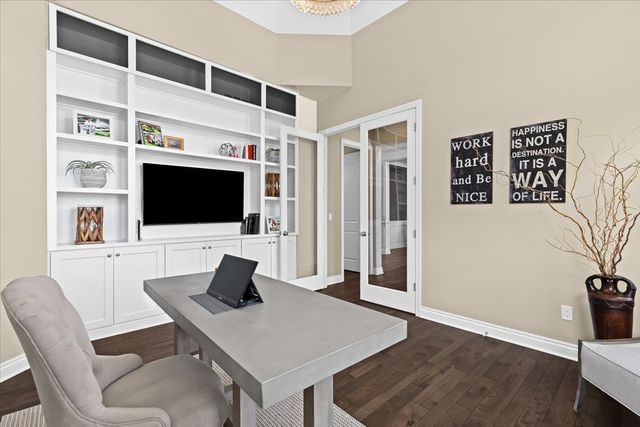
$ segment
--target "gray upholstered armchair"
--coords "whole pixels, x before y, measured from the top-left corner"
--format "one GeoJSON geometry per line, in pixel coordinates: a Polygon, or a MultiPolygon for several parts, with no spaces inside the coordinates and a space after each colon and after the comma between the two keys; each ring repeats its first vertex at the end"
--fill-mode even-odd
{"type": "Polygon", "coordinates": [[[640,416],[640,337],[637,338],[579,341],[578,354],[579,382],[574,406],[574,410],[578,412],[584,399],[587,383],[593,384],[636,414],[640,416]]]}
{"type": "Polygon", "coordinates": [[[202,363],[186,355],[175,356],[144,364],[138,355],[102,356],[96,355],[86,330],[76,310],[66,298],[58,284],[48,276],[16,279],[2,291],[2,300],[27,357],[37,388],[46,421],[49,426],[139,426],[143,427],[196,426],[221,426],[227,418],[230,406],[224,396],[222,384],[216,374],[202,363]]]}

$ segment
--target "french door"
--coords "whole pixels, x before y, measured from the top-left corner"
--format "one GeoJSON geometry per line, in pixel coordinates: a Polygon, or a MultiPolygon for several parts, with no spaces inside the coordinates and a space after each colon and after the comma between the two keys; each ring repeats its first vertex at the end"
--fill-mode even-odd
{"type": "Polygon", "coordinates": [[[282,280],[313,290],[324,288],[325,260],[324,248],[325,228],[324,216],[325,202],[325,139],[323,135],[282,125],[280,139],[280,235],[280,276],[282,280]]]}
{"type": "Polygon", "coordinates": [[[363,300],[413,313],[416,307],[416,238],[416,187],[415,183],[416,169],[416,109],[410,109],[365,122],[360,125],[360,140],[362,144],[360,154],[360,296],[363,300]]]}

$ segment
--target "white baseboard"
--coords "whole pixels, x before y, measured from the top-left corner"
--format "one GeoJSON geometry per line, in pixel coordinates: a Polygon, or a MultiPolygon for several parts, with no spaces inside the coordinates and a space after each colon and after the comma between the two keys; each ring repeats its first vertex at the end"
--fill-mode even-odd
{"type": "Polygon", "coordinates": [[[564,358],[576,361],[578,352],[577,345],[529,333],[450,313],[422,306],[419,310],[418,315],[419,317],[454,327],[494,338],[547,353],[564,358]]]}
{"type": "Polygon", "coordinates": [[[25,355],[21,354],[4,362],[0,364],[0,383],[30,368],[25,355]]]}
{"type": "MultiPolygon", "coordinates": [[[[95,340],[151,327],[171,322],[171,318],[165,314],[162,314],[157,316],[124,323],[88,331],[91,341],[95,340]]],[[[3,382],[24,371],[30,368],[25,355],[21,354],[0,364],[0,382],[3,382]]]]}
{"type": "Polygon", "coordinates": [[[344,273],[340,274],[339,274],[327,277],[325,285],[328,286],[343,282],[344,280],[344,273]]]}

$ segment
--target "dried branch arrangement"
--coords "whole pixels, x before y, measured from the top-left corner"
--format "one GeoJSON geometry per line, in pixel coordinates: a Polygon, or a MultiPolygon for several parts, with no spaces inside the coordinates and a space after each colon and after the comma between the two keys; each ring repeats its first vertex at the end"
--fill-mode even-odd
{"type": "Polygon", "coordinates": [[[640,175],[640,159],[633,157],[626,161],[620,159],[625,155],[631,154],[619,145],[611,143],[612,152],[606,161],[591,171],[593,181],[591,194],[581,197],[576,190],[579,180],[587,178],[583,176],[589,174],[585,167],[586,153],[578,140],[581,158],[575,166],[575,174],[570,187],[566,189],[567,198],[576,213],[568,213],[560,209],[555,204],[547,204],[557,214],[569,221],[570,226],[563,228],[563,238],[552,241],[546,240],[550,245],[559,250],[577,255],[595,263],[601,274],[610,277],[616,274],[618,264],[622,261],[623,252],[629,241],[630,236],[640,216],[640,206],[633,206],[631,202],[631,190],[640,175]]]}
{"type": "MultiPolygon", "coordinates": [[[[546,241],[553,247],[564,252],[574,254],[594,263],[601,274],[610,277],[615,276],[619,264],[622,260],[623,252],[629,242],[630,236],[640,217],[640,204],[631,200],[633,186],[640,184],[640,159],[634,156],[629,149],[611,141],[611,153],[605,161],[599,164],[594,162],[593,169],[587,167],[587,155],[580,141],[580,131],[578,127],[577,145],[580,152],[580,157],[576,164],[567,160],[567,165],[575,169],[573,179],[565,190],[569,206],[562,208],[557,204],[547,203],[551,210],[568,221],[568,225],[562,227],[563,238],[546,241]],[[591,193],[580,196],[579,189],[591,182],[591,193]]],[[[540,191],[534,188],[519,186],[514,177],[503,171],[490,171],[507,178],[511,185],[533,192],[540,191]]],[[[633,189],[640,194],[640,188],[633,189]]]]}

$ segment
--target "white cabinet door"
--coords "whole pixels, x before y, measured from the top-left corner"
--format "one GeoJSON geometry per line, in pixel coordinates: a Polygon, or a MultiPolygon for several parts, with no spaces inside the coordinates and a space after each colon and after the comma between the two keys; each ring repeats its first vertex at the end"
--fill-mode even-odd
{"type": "Polygon", "coordinates": [[[189,243],[166,244],[166,276],[173,276],[197,273],[206,271],[206,242],[193,242],[189,243]]]}
{"type": "Polygon", "coordinates": [[[56,252],[51,252],[51,275],[61,286],[67,298],[79,313],[87,329],[93,329],[113,325],[113,249],[88,249],[56,252]]]}
{"type": "Polygon", "coordinates": [[[272,244],[273,238],[257,238],[255,239],[246,239],[242,240],[242,257],[259,262],[255,273],[267,276],[272,276],[272,244]]]}
{"type": "Polygon", "coordinates": [[[240,257],[242,252],[241,247],[241,240],[222,240],[220,241],[212,241],[207,243],[206,271],[214,271],[219,265],[224,255],[227,254],[240,257]]]}
{"type": "Polygon", "coordinates": [[[164,245],[154,245],[154,246],[126,247],[114,249],[114,319],[115,323],[125,322],[161,314],[162,311],[143,290],[143,280],[159,278],[164,276],[164,245]]]}

